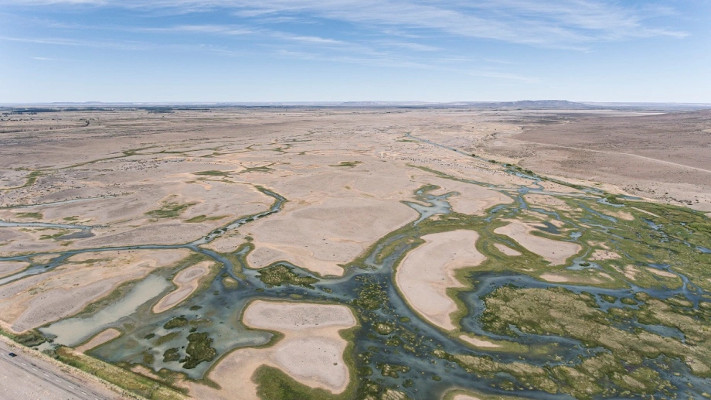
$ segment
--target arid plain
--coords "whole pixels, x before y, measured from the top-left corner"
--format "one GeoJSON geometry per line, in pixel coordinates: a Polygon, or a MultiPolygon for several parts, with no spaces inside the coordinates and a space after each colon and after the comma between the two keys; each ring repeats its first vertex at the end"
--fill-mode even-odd
{"type": "Polygon", "coordinates": [[[711,394],[711,160],[711,113],[602,110],[484,110],[472,108],[238,107],[3,110],[0,122],[0,330],[9,337],[107,381],[132,394],[149,398],[249,399],[254,398],[483,399],[533,398],[696,397],[711,394]]]}

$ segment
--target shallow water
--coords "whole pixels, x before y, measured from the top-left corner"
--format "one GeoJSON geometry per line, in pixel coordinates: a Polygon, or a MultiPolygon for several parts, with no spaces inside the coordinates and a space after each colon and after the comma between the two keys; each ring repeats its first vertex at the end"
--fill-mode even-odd
{"type": "Polygon", "coordinates": [[[403,202],[407,205],[412,208],[420,214],[419,218],[412,224],[417,225],[422,221],[434,215],[441,214],[447,214],[451,212],[451,207],[447,199],[449,197],[454,194],[454,192],[441,195],[438,196],[426,193],[419,193],[422,199],[428,203],[427,205],[413,202],[403,202]]]}
{"type": "Polygon", "coordinates": [[[125,296],[89,317],[83,317],[69,318],[52,324],[39,330],[44,334],[55,337],[53,342],[68,346],[74,346],[79,344],[115,323],[121,319],[134,313],[138,307],[154,298],[169,287],[169,282],[154,275],[150,275],[135,285],[125,296]]]}
{"type": "Polygon", "coordinates": [[[44,228],[67,229],[77,229],[82,230],[91,229],[92,226],[69,224],[46,223],[42,222],[12,222],[0,221],[0,227],[33,227],[44,228]]]}

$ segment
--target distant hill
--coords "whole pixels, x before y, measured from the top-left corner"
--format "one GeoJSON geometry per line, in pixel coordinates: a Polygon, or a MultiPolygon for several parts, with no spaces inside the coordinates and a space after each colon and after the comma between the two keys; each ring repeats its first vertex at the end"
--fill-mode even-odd
{"type": "Polygon", "coordinates": [[[105,111],[113,109],[142,109],[152,112],[167,112],[181,110],[206,110],[220,108],[243,107],[268,108],[272,107],[285,108],[311,107],[336,108],[426,108],[434,109],[461,108],[480,110],[608,110],[612,109],[621,110],[656,111],[689,111],[707,109],[711,109],[711,104],[677,103],[603,102],[576,102],[565,100],[522,100],[518,101],[489,102],[475,101],[447,102],[397,101],[293,102],[173,102],[65,102],[22,104],[0,104],[0,110],[21,113],[87,110],[92,111],[105,111]]]}
{"type": "Polygon", "coordinates": [[[425,108],[470,108],[486,110],[515,110],[519,109],[524,110],[528,109],[545,110],[583,110],[602,109],[603,107],[597,105],[574,102],[563,100],[523,100],[521,101],[493,102],[471,102],[467,101],[459,102],[446,102],[442,103],[432,102],[398,102],[376,101],[353,101],[331,104],[332,106],[351,107],[392,107],[425,108]]]}
{"type": "Polygon", "coordinates": [[[499,109],[504,110],[527,109],[545,109],[568,110],[582,110],[601,109],[602,107],[595,105],[581,103],[564,100],[523,100],[519,101],[499,102],[468,102],[442,103],[441,106],[463,106],[484,109],[499,109]]]}
{"type": "Polygon", "coordinates": [[[598,108],[630,110],[651,111],[691,111],[711,109],[711,104],[707,103],[660,103],[638,102],[586,102],[585,104],[598,107],[598,108]]]}

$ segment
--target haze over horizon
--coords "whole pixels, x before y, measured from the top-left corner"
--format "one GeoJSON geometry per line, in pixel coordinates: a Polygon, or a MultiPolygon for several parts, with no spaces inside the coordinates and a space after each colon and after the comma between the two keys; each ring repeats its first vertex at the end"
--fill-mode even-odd
{"type": "Polygon", "coordinates": [[[503,101],[527,99],[566,99],[571,101],[711,103],[711,2],[704,0],[677,2],[669,0],[615,2],[590,0],[538,2],[526,0],[483,1],[476,4],[457,0],[446,2],[403,0],[362,1],[266,0],[160,0],[147,3],[135,0],[0,0],[0,103],[85,102],[295,102],[342,101],[503,101]]]}

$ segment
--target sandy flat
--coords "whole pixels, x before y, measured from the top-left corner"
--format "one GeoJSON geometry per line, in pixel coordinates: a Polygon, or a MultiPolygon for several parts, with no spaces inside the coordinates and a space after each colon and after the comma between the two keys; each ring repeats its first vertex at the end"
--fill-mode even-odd
{"type": "Polygon", "coordinates": [[[477,232],[468,230],[458,230],[423,236],[425,243],[408,253],[396,270],[395,275],[396,284],[406,300],[415,310],[429,321],[446,330],[456,329],[449,315],[457,309],[456,304],[447,294],[447,289],[464,286],[454,277],[457,269],[479,265],[486,258],[475,248],[475,243],[479,236],[477,232]]]}
{"type": "Polygon", "coordinates": [[[463,334],[459,336],[460,340],[464,341],[473,345],[476,347],[489,348],[497,348],[502,346],[495,343],[485,340],[470,336],[463,334]]]}
{"type": "Polygon", "coordinates": [[[636,274],[640,272],[640,270],[636,267],[632,265],[626,265],[624,268],[624,274],[627,279],[634,280],[636,279],[636,274]]]}
{"type": "Polygon", "coordinates": [[[650,272],[656,275],[667,278],[675,278],[678,276],[670,272],[654,268],[649,267],[645,268],[650,272]]]}
{"type": "Polygon", "coordinates": [[[619,211],[611,215],[613,215],[613,216],[623,220],[631,221],[634,220],[634,216],[630,213],[625,211],[619,211]]]}
{"type": "Polygon", "coordinates": [[[175,306],[187,298],[198,288],[200,279],[210,272],[210,267],[215,263],[211,261],[202,261],[202,262],[182,270],[174,277],[173,282],[177,287],[175,290],[167,294],[156,303],[152,309],[153,313],[161,313],[175,306]]]}
{"type": "Polygon", "coordinates": [[[457,394],[451,399],[454,400],[480,400],[480,398],[465,394],[457,394]]]}
{"type": "Polygon", "coordinates": [[[324,389],[336,394],[344,391],[348,385],[350,372],[342,357],[348,342],[340,337],[339,331],[355,326],[357,322],[350,309],[346,306],[257,300],[248,305],[243,314],[243,323],[253,329],[275,330],[283,334],[283,338],[271,347],[239,349],[225,356],[210,373],[209,378],[220,385],[221,389],[217,390],[196,384],[191,384],[191,395],[197,398],[232,399],[235,393],[240,393],[240,399],[258,399],[256,385],[252,379],[255,370],[261,366],[266,365],[278,368],[297,381],[308,386],[324,389]]]}
{"type": "Polygon", "coordinates": [[[103,331],[96,335],[84,344],[83,344],[75,349],[82,353],[92,349],[110,341],[120,336],[121,332],[114,328],[110,328],[103,331]]]}
{"type": "Polygon", "coordinates": [[[276,261],[285,260],[324,276],[329,275],[341,276],[344,269],[338,265],[352,260],[378,239],[394,229],[416,219],[418,213],[400,202],[358,197],[328,198],[309,204],[302,205],[288,202],[283,212],[257,222],[246,230],[254,239],[255,249],[248,255],[247,260],[252,267],[259,268],[264,267],[276,261]]]}
{"type": "Polygon", "coordinates": [[[658,115],[582,116],[571,121],[543,126],[530,126],[521,133],[500,138],[498,145],[489,149],[498,155],[524,156],[523,165],[546,175],[563,175],[570,181],[572,177],[603,182],[617,186],[616,191],[623,191],[633,195],[686,206],[708,212],[711,208],[711,161],[708,156],[709,136],[705,130],[711,120],[711,112],[705,110],[692,112],[671,112],[658,115]],[[600,132],[615,132],[612,134],[600,134],[600,132]]]}
{"type": "Polygon", "coordinates": [[[26,262],[22,261],[0,261],[0,278],[13,274],[27,268],[30,264],[26,262]]]}
{"type": "Polygon", "coordinates": [[[568,277],[557,274],[551,273],[545,273],[540,275],[540,278],[545,280],[549,282],[562,283],[566,282],[570,282],[570,280],[568,277]]]}
{"type": "MultiPolygon", "coordinates": [[[[93,236],[62,240],[62,236],[80,232],[79,230],[36,228],[2,228],[0,234],[12,235],[4,238],[3,250],[8,254],[31,252],[63,251],[80,248],[142,244],[168,244],[185,243],[199,238],[212,230],[240,217],[266,210],[274,200],[257,191],[251,184],[214,182],[208,191],[196,175],[188,173],[175,173],[175,169],[189,169],[190,165],[172,166],[173,170],[158,170],[140,180],[133,174],[121,171],[122,165],[117,163],[115,172],[102,172],[102,179],[85,181],[84,196],[93,198],[75,203],[47,205],[17,210],[40,212],[43,217],[41,222],[68,223],[64,218],[78,218],[75,224],[95,227],[91,232],[93,236]],[[192,204],[174,217],[156,218],[146,214],[169,203],[192,204]],[[113,182],[114,186],[122,186],[123,190],[117,194],[106,188],[107,182],[113,182]],[[200,216],[211,217],[203,221],[191,223],[184,222],[200,216]],[[52,235],[59,237],[48,239],[52,235]]],[[[0,210],[0,219],[17,221],[16,211],[0,210]]],[[[209,170],[210,166],[193,166],[209,170]]]]}
{"type": "Polygon", "coordinates": [[[618,259],[621,257],[617,253],[607,250],[598,249],[593,252],[594,253],[590,256],[591,260],[607,260],[618,259]]]}
{"type": "Polygon", "coordinates": [[[528,250],[542,257],[551,263],[551,265],[563,265],[568,258],[578,253],[583,248],[575,243],[554,240],[530,234],[535,230],[531,225],[516,221],[514,221],[505,226],[497,228],[494,232],[498,234],[503,234],[515,240],[528,250]]]}

